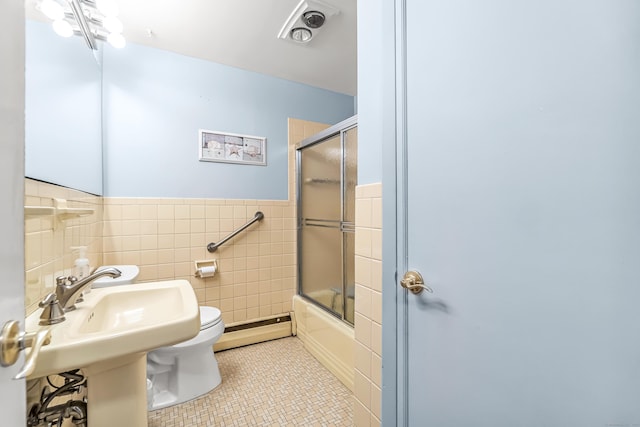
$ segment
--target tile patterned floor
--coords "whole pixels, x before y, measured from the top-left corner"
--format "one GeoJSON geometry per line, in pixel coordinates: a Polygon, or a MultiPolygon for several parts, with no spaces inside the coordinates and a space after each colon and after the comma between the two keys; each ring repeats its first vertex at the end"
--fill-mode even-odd
{"type": "Polygon", "coordinates": [[[305,350],[300,340],[295,337],[290,337],[216,353],[223,381],[216,389],[204,396],[189,402],[149,413],[149,427],[274,426],[352,426],[352,394],[344,385],[305,350]]]}

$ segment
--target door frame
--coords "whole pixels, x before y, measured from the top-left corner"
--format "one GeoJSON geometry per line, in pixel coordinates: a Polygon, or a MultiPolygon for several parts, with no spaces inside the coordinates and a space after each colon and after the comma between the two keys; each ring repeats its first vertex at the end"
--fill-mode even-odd
{"type": "Polygon", "coordinates": [[[383,108],[383,121],[379,124],[382,136],[383,238],[383,253],[382,272],[383,288],[382,311],[383,318],[382,331],[383,338],[382,349],[382,425],[406,426],[408,422],[408,384],[407,347],[408,343],[407,324],[407,291],[398,286],[399,274],[408,270],[407,197],[408,193],[407,166],[408,147],[407,143],[406,42],[406,0],[381,0],[381,29],[385,43],[382,47],[384,57],[389,59],[388,65],[381,69],[383,108]]]}
{"type": "MultiPolygon", "coordinates": [[[[10,320],[19,320],[21,328],[24,329],[25,308],[24,299],[24,134],[24,72],[25,38],[24,31],[25,23],[23,2],[10,1],[2,3],[3,9],[0,21],[9,34],[0,41],[0,62],[5,77],[0,82],[0,232],[5,238],[0,253],[0,270],[2,274],[2,282],[0,286],[0,326],[10,320]]],[[[26,381],[12,379],[23,364],[23,354],[14,365],[7,367],[0,367],[0,396],[3,400],[3,425],[24,425],[26,413],[26,381]]]]}

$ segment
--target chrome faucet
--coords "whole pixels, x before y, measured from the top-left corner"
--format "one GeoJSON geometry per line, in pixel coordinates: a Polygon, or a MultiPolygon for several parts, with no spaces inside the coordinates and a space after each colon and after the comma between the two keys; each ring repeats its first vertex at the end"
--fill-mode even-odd
{"type": "Polygon", "coordinates": [[[109,276],[113,278],[120,277],[121,273],[118,269],[111,267],[101,270],[81,279],[77,279],[73,276],[66,277],[62,276],[56,279],[56,295],[59,302],[65,312],[76,309],[75,304],[83,290],[95,280],[104,276],[109,276]]]}

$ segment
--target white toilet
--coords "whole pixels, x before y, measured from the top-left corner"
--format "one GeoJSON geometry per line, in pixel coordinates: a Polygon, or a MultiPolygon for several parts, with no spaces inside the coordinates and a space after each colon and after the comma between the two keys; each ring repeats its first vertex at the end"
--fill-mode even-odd
{"type": "Polygon", "coordinates": [[[151,381],[153,397],[149,401],[149,411],[163,408],[188,401],[207,393],[217,387],[222,382],[218,366],[213,350],[213,344],[222,336],[225,327],[219,309],[212,307],[200,306],[201,329],[199,334],[190,340],[167,347],[157,349],[148,353],[147,360],[147,378],[151,381]]]}
{"type": "MultiPolygon", "coordinates": [[[[207,393],[216,387],[222,382],[218,366],[213,350],[213,344],[222,336],[225,326],[219,309],[212,307],[201,306],[200,311],[201,326],[199,335],[191,339],[171,346],[159,348],[147,354],[148,410],[154,410],[185,402],[207,393]]],[[[134,283],[139,273],[139,267],[132,265],[101,266],[98,270],[108,267],[114,267],[123,272],[119,278],[104,277],[94,281],[93,287],[97,288],[111,286],[130,284],[134,283]]]]}

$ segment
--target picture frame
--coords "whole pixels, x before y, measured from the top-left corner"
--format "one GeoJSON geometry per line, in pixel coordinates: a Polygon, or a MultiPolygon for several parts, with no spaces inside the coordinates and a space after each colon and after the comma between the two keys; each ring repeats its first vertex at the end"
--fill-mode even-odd
{"type": "Polygon", "coordinates": [[[232,133],[199,129],[198,148],[199,146],[199,161],[228,163],[263,166],[267,166],[266,151],[266,137],[237,134],[232,133]]]}

